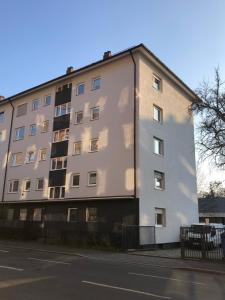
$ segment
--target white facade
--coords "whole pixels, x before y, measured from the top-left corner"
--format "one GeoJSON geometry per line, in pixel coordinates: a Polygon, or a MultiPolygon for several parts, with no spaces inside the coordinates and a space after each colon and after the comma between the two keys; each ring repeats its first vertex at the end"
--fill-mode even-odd
{"type": "Polygon", "coordinates": [[[27,204],[37,202],[50,203],[49,194],[50,189],[48,180],[51,169],[51,152],[54,134],[55,106],[55,96],[59,87],[68,84],[72,84],[70,117],[65,189],[65,195],[57,201],[84,201],[94,199],[121,201],[126,198],[132,201],[139,198],[139,207],[136,212],[141,226],[156,226],[156,242],[161,244],[179,241],[179,226],[190,224],[198,220],[196,184],[193,119],[187,110],[196,95],[142,45],[140,45],[115,56],[74,72],[11,98],[13,104],[15,108],[10,145],[8,168],[5,176],[5,155],[8,145],[8,139],[12,109],[6,98],[0,106],[0,112],[4,110],[6,118],[4,123],[0,125],[0,131],[4,132],[5,139],[0,144],[1,157],[0,161],[1,165],[0,190],[1,195],[5,177],[5,191],[2,200],[8,203],[20,203],[27,204]],[[24,154],[23,162],[18,166],[12,166],[11,156],[16,153],[24,154]],[[15,129],[25,126],[25,137],[21,140],[15,141],[15,129]],[[156,189],[154,175],[155,171],[164,176],[161,189],[156,189]],[[162,122],[158,122],[153,119],[153,106],[161,108],[162,122]],[[27,102],[27,111],[26,116],[17,117],[18,106],[27,102]],[[19,190],[14,193],[10,192],[10,180],[19,180],[19,190]],[[97,172],[97,183],[93,185],[88,184],[88,176],[90,172],[97,172]],[[82,141],[82,151],[80,155],[74,155],[74,143],[82,141]],[[90,144],[92,139],[98,139],[98,151],[90,152],[90,144]],[[92,120],[90,110],[97,106],[99,110],[99,118],[92,120]],[[35,151],[35,162],[27,163],[26,158],[29,151],[35,151]],[[80,178],[79,186],[73,186],[71,177],[75,174],[79,174],[80,178]],[[93,90],[93,81],[96,77],[100,79],[100,89],[93,90]],[[44,178],[44,186],[42,190],[37,189],[37,178],[44,178]],[[37,124],[37,134],[32,136],[29,129],[32,124],[37,124]],[[41,132],[43,121],[49,121],[48,132],[41,132]],[[41,161],[39,155],[41,149],[46,149],[46,159],[41,161]],[[33,102],[36,98],[40,100],[38,110],[33,110],[33,102]],[[24,190],[24,184],[28,179],[32,182],[29,191],[24,190]],[[77,115],[81,111],[83,116],[82,122],[76,125],[77,115]],[[154,154],[154,137],[158,145],[160,154],[154,154]],[[77,90],[80,83],[84,84],[84,91],[78,96],[77,90]],[[51,95],[51,104],[46,106],[45,99],[47,95],[51,95]],[[134,88],[136,88],[136,98],[134,98],[134,88]],[[134,58],[135,66],[131,55],[131,50],[134,58]],[[137,144],[134,148],[134,136],[137,144]]]}

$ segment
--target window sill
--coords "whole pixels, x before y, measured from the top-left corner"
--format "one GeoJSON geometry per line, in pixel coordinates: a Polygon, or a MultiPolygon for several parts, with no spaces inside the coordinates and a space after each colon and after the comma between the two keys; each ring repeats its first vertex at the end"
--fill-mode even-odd
{"type": "Polygon", "coordinates": [[[87,187],[96,187],[98,185],[96,184],[88,184],[87,187]]]}
{"type": "Polygon", "coordinates": [[[160,191],[164,191],[166,189],[164,188],[160,188],[154,187],[154,189],[160,191]]]}
{"type": "Polygon", "coordinates": [[[163,225],[160,225],[156,224],[155,227],[158,228],[165,228],[167,226],[163,225]]]}
{"type": "Polygon", "coordinates": [[[80,188],[80,186],[71,186],[71,188],[80,188]]]}

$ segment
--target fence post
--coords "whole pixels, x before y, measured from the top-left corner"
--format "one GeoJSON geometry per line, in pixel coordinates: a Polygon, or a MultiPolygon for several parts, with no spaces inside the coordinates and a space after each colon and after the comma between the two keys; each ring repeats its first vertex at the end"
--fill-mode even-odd
{"type": "Polygon", "coordinates": [[[184,241],[183,232],[184,228],[180,227],[180,234],[181,248],[181,258],[184,259],[185,257],[185,245],[184,241]]]}

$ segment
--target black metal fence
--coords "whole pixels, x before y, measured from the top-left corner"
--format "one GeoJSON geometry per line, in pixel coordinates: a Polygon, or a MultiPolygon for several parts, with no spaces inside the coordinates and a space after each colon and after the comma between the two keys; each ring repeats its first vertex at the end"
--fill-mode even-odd
{"type": "Polygon", "coordinates": [[[204,226],[198,225],[193,225],[189,227],[181,227],[180,233],[181,247],[181,257],[184,258],[201,259],[216,260],[220,260],[224,259],[225,255],[225,228],[216,228],[212,226],[202,225],[204,226]]]}
{"type": "Polygon", "coordinates": [[[49,221],[41,222],[19,221],[4,221],[0,220],[0,238],[24,240],[37,240],[44,243],[53,243],[69,245],[73,245],[79,247],[96,247],[107,248],[130,249],[137,249],[146,245],[151,245],[155,243],[155,233],[154,226],[129,226],[117,223],[89,222],[57,222],[49,221]]]}

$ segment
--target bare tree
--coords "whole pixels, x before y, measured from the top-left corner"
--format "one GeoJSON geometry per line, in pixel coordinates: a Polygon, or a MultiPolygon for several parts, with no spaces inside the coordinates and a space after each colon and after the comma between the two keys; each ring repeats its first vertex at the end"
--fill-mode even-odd
{"type": "Polygon", "coordinates": [[[215,165],[218,167],[225,167],[225,94],[224,83],[221,79],[220,75],[219,68],[215,68],[215,76],[214,83],[211,85],[204,81],[196,91],[196,93],[201,100],[202,101],[197,101],[192,105],[191,110],[198,114],[200,117],[199,124],[198,128],[199,136],[197,143],[200,153],[200,157],[204,159],[209,157],[214,159],[215,165]]]}

